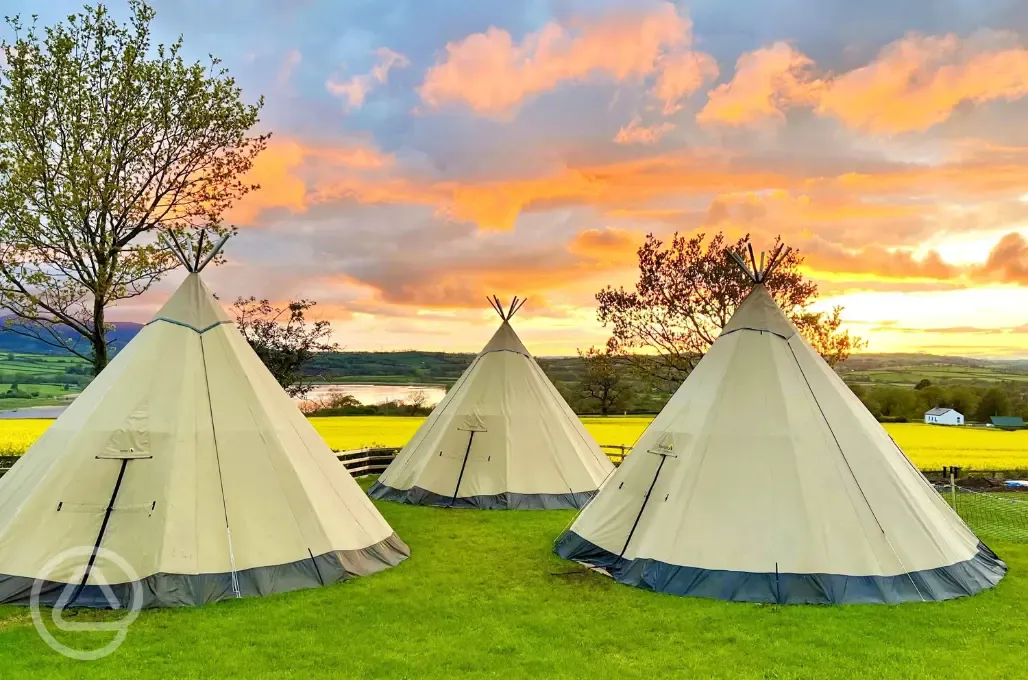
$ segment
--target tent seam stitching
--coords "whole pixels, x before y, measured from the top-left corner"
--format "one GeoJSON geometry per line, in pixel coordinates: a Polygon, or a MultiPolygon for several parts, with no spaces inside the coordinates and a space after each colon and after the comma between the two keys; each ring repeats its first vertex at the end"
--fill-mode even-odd
{"type": "Polygon", "coordinates": [[[144,326],[148,326],[157,322],[162,321],[190,329],[201,335],[211,330],[220,325],[232,323],[230,320],[222,320],[209,325],[201,329],[187,323],[165,317],[156,317],[144,326]]]}

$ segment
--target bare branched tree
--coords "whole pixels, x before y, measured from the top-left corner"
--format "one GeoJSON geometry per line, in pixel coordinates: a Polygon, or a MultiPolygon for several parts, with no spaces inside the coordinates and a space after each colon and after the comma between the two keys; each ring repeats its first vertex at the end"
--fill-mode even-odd
{"type": "MultiPolygon", "coordinates": [[[[751,240],[747,235],[728,245],[723,234],[719,233],[708,239],[704,233],[690,238],[675,234],[668,245],[650,234],[638,252],[640,274],[634,290],[608,287],[597,294],[599,320],[613,331],[607,350],[624,357],[638,373],[671,387],[681,383],[702,357],[752,288],[752,281],[725,253],[729,248],[743,257],[751,240]]],[[[787,250],[763,285],[804,335],[830,364],[838,363],[865,344],[861,339],[840,330],[841,308],[835,308],[831,313],[815,312],[808,309],[817,298],[817,286],[798,271],[803,260],[798,251],[787,250]]],[[[771,249],[776,251],[782,242],[779,237],[771,249]]]]}

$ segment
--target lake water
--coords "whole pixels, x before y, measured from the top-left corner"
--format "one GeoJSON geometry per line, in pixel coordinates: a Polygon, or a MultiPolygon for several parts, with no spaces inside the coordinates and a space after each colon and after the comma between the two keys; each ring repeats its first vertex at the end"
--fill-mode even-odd
{"type": "Polygon", "coordinates": [[[392,401],[400,401],[408,404],[416,393],[424,395],[424,406],[435,406],[445,395],[445,389],[437,386],[413,385],[378,385],[356,384],[334,384],[332,385],[318,385],[310,392],[306,399],[311,401],[327,397],[332,394],[349,395],[355,397],[362,405],[374,405],[392,401]]]}
{"type": "Polygon", "coordinates": [[[27,407],[19,409],[0,411],[0,419],[55,419],[68,407],[64,406],[43,406],[39,407],[27,407]]]}

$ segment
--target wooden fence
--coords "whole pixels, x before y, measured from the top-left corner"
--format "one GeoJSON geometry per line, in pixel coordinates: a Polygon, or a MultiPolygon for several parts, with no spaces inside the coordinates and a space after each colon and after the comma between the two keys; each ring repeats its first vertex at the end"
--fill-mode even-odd
{"type": "MultiPolygon", "coordinates": [[[[350,450],[338,452],[337,456],[354,478],[369,475],[382,474],[398,453],[399,448],[363,448],[365,449],[350,450]]],[[[601,447],[615,465],[620,465],[632,447],[621,445],[601,445],[601,447]]]]}
{"type": "Polygon", "coordinates": [[[626,455],[630,452],[632,448],[631,446],[618,445],[600,445],[601,448],[615,466],[619,466],[623,461],[626,455]]]}
{"type": "Polygon", "coordinates": [[[400,448],[363,448],[338,452],[337,456],[353,477],[382,474],[388,466],[395,458],[400,448]]]}

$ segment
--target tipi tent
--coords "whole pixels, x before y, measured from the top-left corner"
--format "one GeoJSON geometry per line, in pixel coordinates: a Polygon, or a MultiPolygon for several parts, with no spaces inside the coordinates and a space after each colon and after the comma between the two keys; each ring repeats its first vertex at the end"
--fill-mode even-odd
{"type": "Polygon", "coordinates": [[[407,558],[409,551],[257,357],[197,274],[207,260],[176,250],[190,274],[157,314],[68,408],[0,482],[0,603],[27,603],[35,580],[42,581],[38,602],[56,606],[126,607],[137,596],[146,607],[196,605],[227,598],[260,595],[318,586],[383,570],[407,558]],[[117,557],[100,567],[99,552],[117,557]]]}
{"type": "Polygon", "coordinates": [[[995,585],[1005,574],[1005,564],[980,541],[916,469],[859,400],[792,325],[762,283],[782,254],[780,248],[765,268],[752,267],[753,288],[699,364],[639,440],[618,470],[557,542],[556,554],[604,571],[619,582],[661,592],[741,601],[787,603],[882,603],[941,600],[972,594],[995,585]]]}
{"type": "Polygon", "coordinates": [[[412,504],[490,509],[546,509],[583,507],[614,468],[521,342],[509,321],[523,304],[516,296],[506,312],[495,297],[490,301],[502,320],[501,326],[369,492],[373,497],[412,504]]]}

